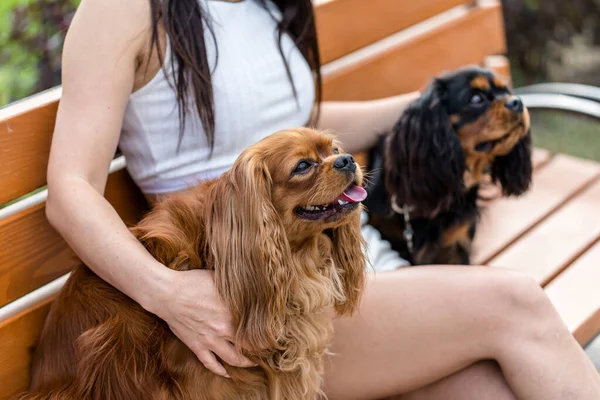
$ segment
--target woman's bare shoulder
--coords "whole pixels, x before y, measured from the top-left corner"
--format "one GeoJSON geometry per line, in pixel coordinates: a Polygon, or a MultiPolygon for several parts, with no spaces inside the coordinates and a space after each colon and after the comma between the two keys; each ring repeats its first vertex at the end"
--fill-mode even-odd
{"type": "Polygon", "coordinates": [[[119,52],[128,51],[143,52],[149,42],[151,33],[151,14],[150,0],[83,0],[77,10],[66,39],[85,47],[86,40],[93,47],[97,42],[111,43],[111,48],[119,52]],[[81,40],[77,40],[73,36],[79,36],[81,40]]]}
{"type": "Polygon", "coordinates": [[[51,177],[62,177],[66,175],[85,176],[100,193],[104,188],[109,164],[117,147],[127,103],[134,86],[138,57],[149,44],[151,22],[149,0],[83,0],[76,12],[66,37],[62,57],[62,89],[61,106],[58,112],[48,171],[49,181],[56,181],[51,177]]]}

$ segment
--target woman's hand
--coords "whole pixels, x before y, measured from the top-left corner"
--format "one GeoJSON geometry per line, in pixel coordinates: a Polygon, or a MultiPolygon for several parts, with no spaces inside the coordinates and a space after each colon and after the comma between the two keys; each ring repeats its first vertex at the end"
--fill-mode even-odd
{"type": "Polygon", "coordinates": [[[223,365],[216,359],[215,354],[230,365],[240,367],[250,367],[256,365],[237,352],[233,344],[234,332],[231,315],[220,299],[216,290],[212,271],[202,270],[193,270],[189,271],[172,271],[168,283],[155,298],[156,302],[152,312],[167,322],[170,328],[177,337],[193,351],[206,368],[219,375],[229,377],[223,365]]]}

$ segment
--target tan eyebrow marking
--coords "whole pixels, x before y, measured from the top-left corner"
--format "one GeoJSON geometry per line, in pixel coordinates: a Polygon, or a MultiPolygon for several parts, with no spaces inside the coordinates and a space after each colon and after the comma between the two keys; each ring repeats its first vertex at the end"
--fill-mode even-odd
{"type": "Polygon", "coordinates": [[[487,91],[490,89],[490,85],[488,80],[487,77],[483,76],[478,76],[472,80],[471,83],[471,87],[475,89],[478,89],[483,91],[487,91]]]}
{"type": "Polygon", "coordinates": [[[495,86],[499,88],[504,88],[506,86],[505,82],[501,79],[497,77],[494,77],[493,80],[494,87],[495,86]]]}

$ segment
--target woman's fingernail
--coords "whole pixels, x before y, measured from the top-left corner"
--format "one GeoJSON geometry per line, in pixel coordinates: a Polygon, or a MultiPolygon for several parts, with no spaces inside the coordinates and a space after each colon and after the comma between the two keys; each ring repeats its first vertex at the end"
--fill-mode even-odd
{"type": "Polygon", "coordinates": [[[223,376],[227,377],[225,378],[231,379],[230,375],[227,374],[223,376]]]}

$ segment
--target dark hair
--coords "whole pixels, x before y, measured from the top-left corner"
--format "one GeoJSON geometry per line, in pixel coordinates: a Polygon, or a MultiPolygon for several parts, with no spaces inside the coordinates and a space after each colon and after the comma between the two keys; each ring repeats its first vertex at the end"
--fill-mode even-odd
{"type": "MultiPolygon", "coordinates": [[[[190,100],[194,101],[211,150],[214,148],[215,118],[211,73],[207,57],[204,30],[206,25],[214,42],[214,35],[208,22],[208,16],[201,6],[199,0],[150,0],[152,23],[151,48],[155,47],[161,61],[163,57],[159,44],[159,24],[163,27],[171,45],[171,62],[176,62],[177,68],[173,70],[173,79],[175,87],[181,124],[179,141],[181,141],[184,129],[186,113],[190,100]],[[193,99],[189,98],[190,88],[193,94],[193,99]]],[[[289,67],[282,50],[282,35],[287,34],[291,37],[313,72],[316,89],[316,108],[312,117],[313,121],[318,117],[322,88],[320,69],[320,59],[313,8],[310,0],[271,0],[281,12],[282,16],[278,23],[278,45],[295,98],[297,99],[297,93],[289,67]]],[[[267,0],[255,0],[275,19],[267,5],[267,0]]]]}

